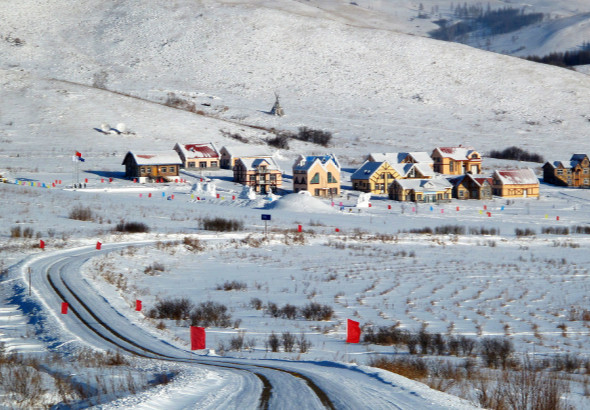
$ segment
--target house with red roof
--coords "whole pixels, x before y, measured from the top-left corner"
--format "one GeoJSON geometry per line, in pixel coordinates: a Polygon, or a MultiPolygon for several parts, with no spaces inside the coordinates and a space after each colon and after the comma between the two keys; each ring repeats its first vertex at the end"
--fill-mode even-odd
{"type": "Polygon", "coordinates": [[[220,155],[214,144],[210,142],[211,143],[205,143],[183,144],[177,143],[174,147],[174,149],[178,154],[182,161],[183,168],[189,169],[212,170],[219,169],[220,165],[220,155]]]}
{"type": "Polygon", "coordinates": [[[533,170],[530,168],[521,168],[523,169],[496,170],[492,175],[493,182],[492,186],[494,195],[505,197],[515,198],[538,197],[539,195],[539,181],[533,170]]]}
{"type": "Polygon", "coordinates": [[[480,174],[482,162],[481,156],[476,150],[471,147],[466,147],[461,146],[457,147],[436,147],[431,155],[433,162],[433,167],[434,171],[442,174],[461,175],[468,173],[475,174],[480,174]]]}
{"type": "Polygon", "coordinates": [[[141,182],[149,180],[166,179],[172,179],[179,176],[179,169],[182,163],[180,158],[176,151],[172,150],[167,151],[137,151],[133,152],[129,151],[125,156],[122,165],[125,165],[125,176],[129,178],[139,178],[141,182]]]}

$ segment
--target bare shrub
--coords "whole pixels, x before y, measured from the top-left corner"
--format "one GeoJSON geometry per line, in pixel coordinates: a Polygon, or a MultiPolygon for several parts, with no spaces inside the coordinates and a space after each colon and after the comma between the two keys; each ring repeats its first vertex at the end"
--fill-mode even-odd
{"type": "Polygon", "coordinates": [[[155,261],[152,265],[148,266],[144,269],[144,273],[153,276],[165,271],[165,267],[162,263],[156,262],[155,261]]]}
{"type": "Polygon", "coordinates": [[[257,310],[261,310],[263,305],[263,301],[258,298],[251,298],[250,302],[250,306],[254,309],[257,310]]]}
{"type": "Polygon", "coordinates": [[[483,338],[480,345],[481,354],[485,364],[491,368],[497,368],[501,366],[505,370],[514,350],[511,340],[506,339],[494,338],[483,338]]]}
{"type": "Polygon", "coordinates": [[[234,219],[228,219],[220,217],[216,217],[214,218],[204,218],[201,222],[201,228],[205,230],[226,232],[229,231],[238,231],[243,229],[243,221],[234,219]]]}
{"type": "Polygon", "coordinates": [[[138,222],[126,222],[122,221],[118,223],[114,229],[114,231],[118,232],[135,233],[146,233],[150,231],[149,227],[146,224],[138,222]]]}
{"type": "Polygon", "coordinates": [[[543,233],[541,234],[561,235],[569,235],[570,231],[568,227],[543,227],[541,231],[543,233]]]}
{"type": "Polygon", "coordinates": [[[461,235],[465,234],[465,227],[460,225],[443,225],[445,226],[436,227],[435,229],[435,233],[438,234],[449,235],[447,234],[461,235]]]}
{"type": "Polygon", "coordinates": [[[302,332],[297,340],[297,342],[299,353],[307,353],[312,346],[312,343],[307,339],[303,333],[302,332]]]}
{"type": "Polygon", "coordinates": [[[238,133],[231,133],[227,131],[221,131],[222,135],[225,137],[231,138],[246,144],[249,143],[249,140],[238,133]]]}
{"type": "Polygon", "coordinates": [[[333,308],[326,305],[322,305],[318,303],[312,302],[300,309],[303,316],[306,320],[330,320],[333,315],[333,308]]]}
{"type": "Polygon", "coordinates": [[[264,345],[268,346],[267,347],[267,351],[269,347],[270,348],[272,352],[277,352],[279,351],[280,341],[277,335],[273,332],[272,331],[264,345]]]}
{"type": "Polygon", "coordinates": [[[381,356],[370,359],[369,366],[383,369],[403,376],[415,380],[420,380],[426,378],[428,375],[428,367],[426,361],[419,358],[397,357],[388,357],[381,356]]]}
{"type": "Polygon", "coordinates": [[[237,336],[231,338],[230,341],[230,348],[231,350],[240,351],[244,348],[244,343],[245,331],[239,331],[237,335],[237,336]]]}
{"type": "Polygon", "coordinates": [[[199,252],[204,250],[205,246],[201,243],[199,239],[197,238],[184,237],[183,240],[183,244],[185,245],[186,249],[192,252],[199,252]]]}
{"type": "Polygon", "coordinates": [[[331,142],[332,136],[331,132],[321,130],[313,129],[306,127],[300,127],[297,134],[295,138],[296,138],[302,141],[309,142],[327,147],[330,142],[331,142]]]}
{"type": "Polygon", "coordinates": [[[190,317],[192,321],[191,311],[194,305],[188,298],[180,298],[178,299],[167,299],[159,301],[156,304],[148,313],[148,317],[156,319],[186,320],[190,317]]]}
{"type": "Polygon", "coordinates": [[[293,352],[294,347],[296,342],[296,338],[295,337],[292,333],[288,332],[283,332],[281,337],[282,339],[283,347],[285,352],[293,352]]]}
{"type": "Polygon", "coordinates": [[[191,325],[194,326],[201,326],[206,327],[210,326],[223,327],[231,327],[231,316],[228,312],[227,306],[223,305],[223,304],[211,301],[199,303],[199,306],[194,309],[190,315],[191,325]]]}
{"type": "Polygon", "coordinates": [[[518,237],[530,236],[534,236],[536,235],[536,231],[532,229],[528,228],[521,229],[519,228],[515,228],[515,235],[518,237]]]}
{"type": "Polygon", "coordinates": [[[18,238],[22,237],[22,231],[20,226],[14,226],[10,228],[10,237],[13,238],[18,238]]]}
{"type": "Polygon", "coordinates": [[[502,151],[492,150],[488,156],[492,158],[505,159],[515,160],[522,161],[543,163],[544,161],[543,157],[539,154],[527,152],[527,151],[515,146],[506,148],[502,151]]]}
{"type": "Polygon", "coordinates": [[[234,280],[232,281],[225,281],[223,285],[217,285],[216,289],[219,290],[230,291],[234,290],[239,291],[246,290],[247,288],[247,283],[234,280]]]}
{"type": "Polygon", "coordinates": [[[296,306],[289,304],[285,304],[280,310],[280,314],[283,318],[290,319],[295,319],[297,316],[297,312],[298,310],[296,306]]]}
{"type": "Polygon", "coordinates": [[[268,302],[266,306],[265,313],[275,318],[280,317],[281,314],[280,309],[276,303],[272,302],[268,302]]]}
{"type": "Polygon", "coordinates": [[[283,134],[279,134],[274,137],[266,140],[267,144],[276,148],[283,149],[289,149],[289,138],[287,135],[283,134]]]}
{"type": "Polygon", "coordinates": [[[77,205],[70,211],[69,216],[70,220],[71,219],[83,221],[92,221],[93,219],[93,213],[90,207],[85,207],[81,205],[77,205]]]}

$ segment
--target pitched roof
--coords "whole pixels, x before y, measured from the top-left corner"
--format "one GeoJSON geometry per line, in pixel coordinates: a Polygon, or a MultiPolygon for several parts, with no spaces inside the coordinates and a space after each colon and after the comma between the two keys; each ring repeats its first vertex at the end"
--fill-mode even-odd
{"type": "Polygon", "coordinates": [[[261,165],[266,165],[268,170],[276,170],[281,171],[278,165],[275,161],[271,156],[262,156],[260,157],[239,157],[237,160],[245,165],[246,170],[250,171],[254,170],[261,165]]]}
{"type": "Polygon", "coordinates": [[[185,158],[189,159],[208,158],[218,158],[219,154],[214,144],[212,143],[198,143],[194,144],[176,144],[183,152],[185,158]]]}
{"type": "Polygon", "coordinates": [[[430,164],[434,162],[431,157],[425,152],[396,152],[392,153],[370,153],[370,157],[372,157],[375,162],[383,162],[387,161],[391,164],[401,163],[401,162],[411,155],[414,160],[419,163],[426,163],[430,164]]]}
{"type": "Polygon", "coordinates": [[[475,152],[476,152],[474,148],[470,147],[464,147],[461,146],[457,147],[438,147],[434,149],[439,151],[443,157],[450,158],[457,161],[468,160],[468,156],[475,152]]]}
{"type": "Polygon", "coordinates": [[[173,150],[168,150],[164,151],[137,151],[133,152],[129,151],[125,156],[122,164],[125,164],[127,157],[131,155],[138,166],[139,165],[151,165],[170,164],[174,164],[181,165],[182,162],[177,152],[173,150]]]}
{"type": "Polygon", "coordinates": [[[321,156],[313,156],[315,155],[305,157],[301,155],[299,157],[296,161],[293,166],[293,170],[302,171],[307,171],[312,167],[314,163],[319,162],[323,168],[331,160],[337,168],[340,169],[340,165],[334,153],[321,156]]]}
{"type": "Polygon", "coordinates": [[[571,158],[571,161],[580,162],[585,158],[588,156],[585,154],[573,154],[571,158]]]}
{"type": "Polygon", "coordinates": [[[578,163],[578,161],[568,160],[560,160],[556,161],[548,162],[545,164],[549,164],[551,167],[556,168],[566,168],[566,169],[575,167],[578,163]]]}
{"type": "Polygon", "coordinates": [[[381,162],[377,162],[365,161],[365,163],[351,175],[351,179],[360,180],[367,180],[371,178],[371,176],[387,161],[381,162]]]}
{"type": "Polygon", "coordinates": [[[442,177],[427,179],[398,179],[393,183],[399,184],[402,188],[406,190],[410,189],[416,192],[421,192],[436,191],[445,190],[452,187],[451,183],[446,179],[442,177]]]}
{"type": "Polygon", "coordinates": [[[529,168],[521,168],[523,169],[501,170],[496,170],[494,173],[494,177],[499,180],[503,184],[511,185],[528,184],[535,184],[539,183],[539,181],[535,174],[533,170],[529,168]]]}

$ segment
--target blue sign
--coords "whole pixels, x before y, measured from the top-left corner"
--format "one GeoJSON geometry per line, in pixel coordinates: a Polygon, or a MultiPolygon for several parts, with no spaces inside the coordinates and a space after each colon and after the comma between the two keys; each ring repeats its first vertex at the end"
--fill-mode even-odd
{"type": "Polygon", "coordinates": [[[261,220],[270,221],[271,219],[271,215],[269,214],[262,214],[261,216],[261,220]]]}

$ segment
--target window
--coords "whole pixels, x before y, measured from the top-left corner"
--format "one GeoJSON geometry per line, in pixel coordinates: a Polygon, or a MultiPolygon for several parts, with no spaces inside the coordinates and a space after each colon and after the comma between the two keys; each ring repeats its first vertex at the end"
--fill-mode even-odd
{"type": "Polygon", "coordinates": [[[249,178],[251,182],[255,182],[256,180],[256,176],[254,175],[250,175],[250,178],[249,178]]]}
{"type": "Polygon", "coordinates": [[[563,169],[557,169],[556,172],[557,175],[563,175],[563,169]]]}
{"type": "Polygon", "coordinates": [[[571,174],[572,172],[571,168],[570,170],[569,168],[567,171],[568,174],[571,174]]]}
{"type": "Polygon", "coordinates": [[[146,171],[149,175],[151,172],[151,167],[147,166],[149,167],[146,167],[146,171]]]}
{"type": "Polygon", "coordinates": [[[333,176],[331,172],[328,172],[327,177],[328,175],[328,183],[337,183],[337,181],[333,176]]]}
{"type": "Polygon", "coordinates": [[[589,168],[584,168],[583,170],[583,174],[589,174],[589,168]]]}
{"type": "Polygon", "coordinates": [[[216,161],[212,161],[211,163],[211,167],[218,167],[218,162],[216,161]]]}
{"type": "Polygon", "coordinates": [[[449,163],[449,170],[450,172],[454,172],[454,162],[451,160],[449,163]]]}
{"type": "Polygon", "coordinates": [[[464,192],[463,190],[459,190],[458,193],[459,198],[463,198],[464,196],[464,192]]]}
{"type": "Polygon", "coordinates": [[[445,193],[444,196],[445,199],[449,199],[449,194],[447,193],[445,193]]]}
{"type": "Polygon", "coordinates": [[[270,181],[276,182],[276,174],[271,174],[270,177],[270,181]]]}
{"type": "Polygon", "coordinates": [[[147,171],[146,170],[145,167],[141,167],[140,169],[140,173],[143,174],[147,171]]]}
{"type": "Polygon", "coordinates": [[[193,168],[195,167],[195,163],[194,161],[190,161],[189,163],[188,161],[188,166],[189,168],[193,168]]]}
{"type": "Polygon", "coordinates": [[[163,173],[166,173],[167,171],[167,167],[161,167],[160,171],[163,173]]]}
{"type": "Polygon", "coordinates": [[[205,161],[201,161],[200,163],[199,161],[199,167],[202,168],[207,168],[207,163],[205,161]]]}
{"type": "Polygon", "coordinates": [[[320,196],[320,189],[315,189],[315,196],[320,196]]]}
{"type": "Polygon", "coordinates": [[[590,181],[590,179],[587,179],[587,178],[583,180],[583,184],[585,185],[589,185],[590,181]]]}
{"type": "Polygon", "coordinates": [[[319,178],[320,180],[319,173],[316,173],[313,177],[311,181],[311,184],[319,184],[319,178]]]}

